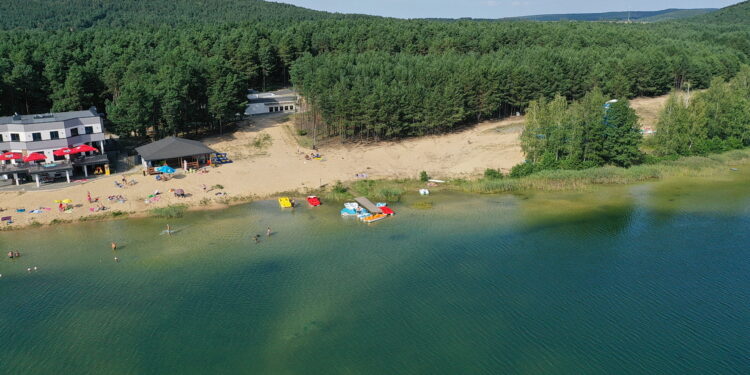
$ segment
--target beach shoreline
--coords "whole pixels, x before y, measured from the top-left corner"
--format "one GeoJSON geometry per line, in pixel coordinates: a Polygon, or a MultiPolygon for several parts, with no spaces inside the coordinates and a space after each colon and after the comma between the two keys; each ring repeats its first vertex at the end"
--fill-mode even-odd
{"type": "MultiPolygon", "coordinates": [[[[37,190],[29,183],[30,191],[0,191],[0,217],[11,217],[13,224],[0,223],[0,230],[17,229],[31,226],[152,216],[151,211],[175,205],[185,205],[189,211],[202,210],[219,210],[235,205],[287,195],[301,198],[310,194],[320,195],[325,201],[348,199],[352,194],[390,197],[426,187],[418,178],[422,170],[433,178],[449,181],[437,188],[467,192],[486,193],[516,192],[530,190],[557,190],[584,189],[591,185],[636,183],[673,175],[700,175],[723,168],[735,159],[712,161],[711,157],[696,160],[697,166],[681,166],[679,161],[633,167],[627,170],[605,167],[587,171],[550,171],[520,179],[487,180],[482,177],[486,169],[499,170],[507,174],[512,167],[524,161],[519,139],[524,123],[524,117],[514,117],[481,123],[452,133],[368,144],[328,143],[318,148],[323,158],[317,161],[308,157],[312,150],[302,147],[294,130],[293,120],[287,114],[256,117],[250,125],[242,126],[232,133],[205,139],[204,143],[216,150],[228,153],[233,163],[205,169],[207,173],[177,173],[168,181],[158,181],[152,176],[144,176],[139,167],[128,172],[65,184],[57,183],[54,189],[37,190]],[[57,201],[70,199],[72,210],[59,212],[57,201]],[[343,194],[332,192],[332,187],[341,182],[349,191],[343,194]],[[187,197],[178,197],[170,192],[175,189],[184,189],[187,197]]],[[[635,99],[636,108],[644,114],[641,119],[641,126],[654,126],[658,107],[664,103],[664,97],[635,99]]],[[[743,154],[735,158],[744,160],[750,156],[743,154]]],[[[690,164],[691,158],[683,158],[684,163],[690,164]]]]}
{"type": "MultiPolygon", "coordinates": [[[[519,178],[507,178],[496,180],[485,179],[476,174],[472,179],[459,178],[448,180],[444,183],[429,188],[433,193],[445,192],[475,194],[515,194],[520,193],[584,191],[600,186],[629,185],[651,182],[667,182],[681,178],[704,179],[719,181],[732,178],[739,172],[736,167],[744,167],[750,165],[750,148],[704,157],[690,157],[660,164],[629,168],[602,167],[586,171],[553,171],[549,174],[542,174],[519,178]],[[644,174],[631,172],[635,168],[641,168],[647,170],[644,174]],[[602,179],[603,170],[613,174],[602,179]],[[594,177],[585,178],[587,173],[594,177]]],[[[419,188],[425,187],[425,183],[417,179],[373,179],[371,180],[353,180],[341,181],[341,186],[347,189],[345,193],[335,193],[328,187],[316,189],[305,188],[261,195],[240,195],[231,197],[227,196],[219,201],[213,200],[209,203],[195,200],[181,201],[177,198],[164,199],[166,203],[134,211],[126,211],[114,209],[88,215],[84,213],[74,217],[59,216],[66,214],[50,215],[46,221],[32,220],[0,226],[0,231],[20,230],[48,225],[61,225],[88,222],[159,217],[158,209],[179,208],[177,217],[193,212],[218,211],[258,201],[271,201],[280,196],[288,196],[296,198],[299,203],[308,195],[321,196],[326,203],[338,204],[351,199],[355,196],[366,195],[376,199],[388,200],[378,192],[386,189],[398,202],[404,194],[416,195],[419,188]],[[367,186],[367,190],[363,190],[362,186],[367,186]]],[[[2,215],[13,215],[6,212],[2,215]]]]}

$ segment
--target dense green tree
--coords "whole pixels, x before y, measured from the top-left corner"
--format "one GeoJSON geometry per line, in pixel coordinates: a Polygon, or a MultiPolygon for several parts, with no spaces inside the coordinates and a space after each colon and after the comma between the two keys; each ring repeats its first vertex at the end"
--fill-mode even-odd
{"type": "Polygon", "coordinates": [[[640,147],[642,140],[637,114],[629,105],[627,100],[622,99],[617,102],[612,104],[610,108],[605,111],[605,121],[604,142],[602,151],[605,163],[623,167],[628,167],[640,163],[643,157],[640,147]]]}

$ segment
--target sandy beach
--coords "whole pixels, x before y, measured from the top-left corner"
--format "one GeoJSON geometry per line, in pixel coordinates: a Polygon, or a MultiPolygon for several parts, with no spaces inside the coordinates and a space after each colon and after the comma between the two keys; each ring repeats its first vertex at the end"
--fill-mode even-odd
{"type": "MultiPolygon", "coordinates": [[[[320,148],[322,160],[306,160],[304,156],[312,151],[300,146],[293,134],[292,120],[286,115],[253,118],[253,122],[228,135],[202,140],[217,151],[228,153],[234,163],[212,168],[205,174],[185,174],[180,171],[169,181],[156,181],[154,176],[143,176],[139,167],[125,174],[118,174],[87,181],[77,181],[70,184],[59,183],[49,190],[38,190],[30,183],[25,191],[0,192],[0,208],[4,209],[1,216],[11,216],[15,227],[38,223],[49,223],[56,219],[71,221],[116,210],[132,213],[144,213],[151,209],[176,204],[184,204],[206,208],[221,206],[231,201],[241,201],[272,196],[277,193],[313,189],[340,181],[354,180],[359,173],[373,179],[416,178],[423,169],[434,178],[478,177],[487,167],[506,171],[523,160],[519,139],[523,126],[523,116],[482,123],[455,133],[389,142],[366,144],[328,144],[320,148]],[[55,200],[70,199],[75,207],[71,212],[59,212],[55,200]],[[109,210],[95,213],[91,209],[99,205],[87,203],[88,192],[109,210]],[[121,181],[123,175],[130,181],[135,181],[134,185],[121,188],[115,187],[115,182],[121,181]],[[178,199],[169,189],[184,189],[188,196],[178,199]],[[119,194],[127,200],[123,203],[108,198],[119,194]],[[157,190],[161,193],[158,199],[146,200],[157,190]],[[220,184],[224,189],[211,189],[220,184]],[[26,209],[23,213],[15,212],[19,209],[26,209]],[[42,213],[28,213],[39,209],[42,213]]],[[[634,101],[634,107],[642,116],[642,126],[654,126],[656,109],[664,103],[664,97],[634,101]]]]}

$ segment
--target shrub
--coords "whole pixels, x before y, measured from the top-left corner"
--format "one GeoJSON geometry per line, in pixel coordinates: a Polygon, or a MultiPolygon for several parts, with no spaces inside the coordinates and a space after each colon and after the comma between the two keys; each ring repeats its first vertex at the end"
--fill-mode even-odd
{"type": "Polygon", "coordinates": [[[307,130],[301,129],[300,128],[297,132],[298,135],[301,136],[306,136],[308,134],[307,130]]]}
{"type": "Polygon", "coordinates": [[[155,217],[166,218],[178,218],[183,216],[188,207],[187,205],[183,204],[179,204],[177,205],[170,205],[165,207],[157,208],[150,210],[150,214],[155,217]]]}
{"type": "Polygon", "coordinates": [[[262,133],[255,137],[251,143],[254,148],[262,150],[263,149],[271,145],[272,145],[273,141],[272,137],[268,134],[266,133],[262,133]]]}
{"type": "Polygon", "coordinates": [[[427,182],[430,178],[430,177],[426,171],[421,171],[419,177],[420,181],[425,182],[427,182]]]}
{"type": "Polygon", "coordinates": [[[524,177],[530,175],[535,172],[535,168],[534,164],[529,162],[518,164],[511,169],[509,176],[513,178],[517,178],[524,177]]]}
{"type": "Polygon", "coordinates": [[[376,195],[376,199],[381,199],[387,201],[396,202],[400,201],[402,195],[405,192],[401,189],[393,187],[385,187],[380,189],[376,195]]]}
{"type": "Polygon", "coordinates": [[[484,177],[487,179],[500,179],[504,177],[504,176],[500,170],[494,169],[489,168],[484,171],[484,177]]]}
{"type": "Polygon", "coordinates": [[[225,186],[218,184],[211,186],[211,189],[219,190],[223,190],[225,186]]]}
{"type": "Polygon", "coordinates": [[[344,185],[343,185],[341,181],[337,181],[335,185],[333,186],[332,191],[335,193],[340,194],[344,194],[348,192],[348,188],[344,185]]]}

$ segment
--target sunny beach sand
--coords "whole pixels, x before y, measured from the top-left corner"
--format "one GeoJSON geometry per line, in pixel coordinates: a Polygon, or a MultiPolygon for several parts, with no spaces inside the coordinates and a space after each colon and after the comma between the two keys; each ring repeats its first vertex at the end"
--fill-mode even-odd
{"type": "MultiPolygon", "coordinates": [[[[114,182],[122,180],[121,174],[104,177],[86,182],[58,183],[60,189],[36,191],[31,183],[27,192],[0,192],[0,208],[6,209],[0,215],[13,217],[14,227],[27,225],[33,222],[48,223],[54,220],[73,220],[97,214],[90,211],[86,197],[89,192],[110,210],[144,213],[153,208],[179,203],[208,208],[221,204],[223,198],[215,195],[219,190],[204,192],[202,186],[222,185],[228,198],[250,199],[267,197],[284,191],[299,191],[341,181],[355,180],[358,173],[365,173],[371,179],[416,178],[423,169],[436,178],[475,177],[489,167],[506,171],[524,160],[518,139],[523,127],[523,117],[514,117],[499,121],[486,122],[455,133],[364,145],[354,144],[336,144],[323,146],[320,150],[324,157],[322,161],[306,160],[303,155],[312,151],[300,147],[291,133],[292,123],[286,116],[273,116],[254,119],[255,124],[243,127],[231,134],[203,140],[219,152],[228,152],[234,163],[211,168],[208,174],[181,174],[167,182],[156,181],[153,176],[143,176],[139,167],[126,174],[128,180],[135,180],[138,184],[123,188],[116,187],[114,182]],[[71,199],[77,207],[70,213],[60,213],[54,200],[71,199]],[[262,133],[270,135],[271,144],[260,150],[250,144],[262,133]],[[34,210],[41,207],[52,208],[41,214],[15,213],[16,209],[34,210]],[[156,190],[162,193],[159,201],[147,204],[143,201],[156,190]],[[185,198],[176,198],[169,189],[184,189],[189,196],[185,198]],[[107,196],[122,195],[128,200],[124,203],[109,202],[107,196]]],[[[654,116],[648,114],[641,122],[650,125],[655,121],[654,116]]],[[[655,103],[663,104],[663,98],[652,98],[655,103]]],[[[639,99],[638,104],[641,108],[648,99],[639,99]]]]}

